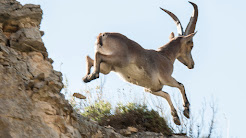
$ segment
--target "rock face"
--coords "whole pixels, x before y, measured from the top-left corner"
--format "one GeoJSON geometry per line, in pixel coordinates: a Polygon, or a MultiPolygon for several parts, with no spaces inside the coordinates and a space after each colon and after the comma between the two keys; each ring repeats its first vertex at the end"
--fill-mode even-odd
{"type": "MultiPolygon", "coordinates": [[[[63,87],[62,78],[62,74],[54,70],[52,64],[53,60],[48,58],[48,54],[41,38],[44,33],[39,30],[42,17],[42,11],[38,5],[25,5],[23,6],[18,2],[14,0],[0,0],[0,82],[0,138],[84,138],[97,138],[101,137],[112,138],[121,138],[123,136],[115,132],[113,129],[100,126],[84,117],[76,113],[68,102],[60,92],[63,87]]],[[[149,133],[137,133],[131,136],[134,137],[163,137],[162,135],[149,133]]]]}
{"type": "Polygon", "coordinates": [[[42,11],[38,5],[34,5],[28,4],[23,6],[18,2],[14,0],[1,0],[0,3],[1,10],[0,11],[0,43],[11,47],[22,52],[27,52],[36,51],[41,53],[45,56],[48,57],[47,52],[42,41],[41,36],[44,34],[43,31],[39,31],[41,19],[42,19],[42,11]]]}
{"type": "Polygon", "coordinates": [[[42,17],[42,11],[38,5],[27,5],[23,6],[14,0],[0,0],[0,82],[0,138],[51,138],[68,137],[72,138],[91,137],[122,137],[121,135],[116,133],[112,130],[107,129],[96,124],[90,121],[86,118],[77,114],[72,108],[68,102],[60,92],[63,87],[62,78],[62,74],[54,70],[52,66],[52,60],[48,58],[48,55],[41,38],[43,32],[39,30],[40,24],[42,17]]]}

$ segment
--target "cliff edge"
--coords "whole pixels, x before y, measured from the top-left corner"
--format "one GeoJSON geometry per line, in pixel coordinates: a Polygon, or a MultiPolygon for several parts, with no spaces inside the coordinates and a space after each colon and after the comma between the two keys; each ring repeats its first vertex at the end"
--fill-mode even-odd
{"type": "Polygon", "coordinates": [[[38,5],[33,5],[29,4],[23,6],[18,2],[14,0],[1,0],[0,3],[0,81],[0,138],[38,138],[45,137],[49,138],[68,137],[78,138],[83,137],[123,137],[113,131],[100,126],[77,114],[72,108],[68,102],[60,92],[63,87],[62,78],[62,74],[54,70],[52,66],[52,60],[48,58],[48,54],[41,37],[45,33],[39,30],[42,17],[42,11],[38,5]]]}
{"type": "MultiPolygon", "coordinates": [[[[41,37],[44,35],[44,31],[40,31],[40,25],[42,17],[42,11],[40,7],[41,6],[29,4],[23,6],[18,2],[14,0],[0,0],[0,138],[85,138],[96,138],[100,137],[113,138],[117,137],[118,138],[125,137],[113,131],[113,129],[100,126],[75,112],[72,107],[60,92],[63,87],[62,78],[62,73],[54,70],[52,64],[53,60],[48,58],[48,54],[41,37]]],[[[136,133],[130,137],[165,137],[161,134],[149,132],[145,132],[143,133],[136,133]]]]}

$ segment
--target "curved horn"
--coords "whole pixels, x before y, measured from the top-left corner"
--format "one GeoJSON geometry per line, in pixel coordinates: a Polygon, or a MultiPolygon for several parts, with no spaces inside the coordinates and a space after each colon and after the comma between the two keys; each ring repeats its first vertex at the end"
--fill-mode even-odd
{"type": "Polygon", "coordinates": [[[161,11],[162,10],[172,17],[172,18],[176,24],[178,33],[179,37],[180,36],[184,34],[183,29],[181,23],[177,17],[176,15],[175,15],[171,12],[160,7],[161,11]]]}
{"type": "Polygon", "coordinates": [[[194,33],[195,29],[198,16],[198,8],[196,4],[192,2],[189,1],[190,5],[191,3],[194,9],[193,14],[190,19],[189,23],[186,28],[185,32],[185,36],[186,35],[193,33],[194,33]]]}

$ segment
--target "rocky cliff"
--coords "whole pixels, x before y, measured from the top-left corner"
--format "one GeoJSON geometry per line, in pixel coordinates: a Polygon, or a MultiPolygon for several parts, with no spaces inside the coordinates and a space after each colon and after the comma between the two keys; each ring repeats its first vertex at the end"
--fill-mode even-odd
{"type": "MultiPolygon", "coordinates": [[[[48,58],[48,54],[41,37],[45,33],[39,30],[42,17],[42,11],[38,5],[32,5],[28,4],[23,6],[18,2],[14,0],[0,0],[0,138],[57,138],[61,137],[80,138],[84,137],[93,138],[101,137],[112,138],[117,137],[119,138],[123,136],[115,132],[113,129],[100,126],[84,117],[76,113],[68,102],[60,92],[63,87],[62,78],[62,74],[54,70],[52,66],[52,59],[48,58]]],[[[143,133],[136,133],[130,137],[164,137],[160,134],[147,132],[143,133]]]]}
{"type": "Polygon", "coordinates": [[[122,137],[113,131],[100,126],[77,114],[68,103],[60,92],[63,87],[62,78],[62,74],[54,70],[52,66],[52,60],[48,58],[48,54],[41,38],[44,33],[39,30],[42,17],[42,11],[38,5],[22,5],[14,0],[1,0],[0,3],[0,138],[7,138],[11,137],[16,138],[27,138],[50,137],[54,138],[63,137],[72,137],[76,138],[83,137],[122,137]]]}

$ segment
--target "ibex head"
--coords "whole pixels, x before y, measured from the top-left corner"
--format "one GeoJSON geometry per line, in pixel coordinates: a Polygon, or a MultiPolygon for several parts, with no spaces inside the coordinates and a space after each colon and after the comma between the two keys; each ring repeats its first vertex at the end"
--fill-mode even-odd
{"type": "Polygon", "coordinates": [[[189,69],[193,69],[194,67],[194,61],[191,54],[191,51],[193,47],[193,40],[192,42],[193,37],[196,33],[197,32],[184,36],[182,36],[177,37],[178,40],[179,38],[180,37],[181,39],[181,46],[178,57],[177,59],[182,63],[188,67],[189,69]]]}
{"type": "MultiPolygon", "coordinates": [[[[179,20],[176,15],[175,15],[171,12],[167,10],[160,8],[164,11],[172,17],[172,18],[175,22],[177,26],[178,35],[181,36],[188,36],[190,34],[194,33],[198,16],[198,10],[197,5],[191,2],[188,3],[191,3],[194,8],[194,10],[193,14],[190,19],[189,23],[186,28],[185,32],[184,33],[183,28],[180,21],[179,20]]],[[[189,69],[193,69],[194,67],[194,61],[191,54],[191,51],[193,47],[193,41],[192,36],[190,40],[185,42],[184,45],[186,46],[182,46],[180,53],[180,54],[177,59],[182,63],[188,67],[189,69]]],[[[174,38],[174,34],[172,32],[169,38],[170,40],[174,38]]]]}

